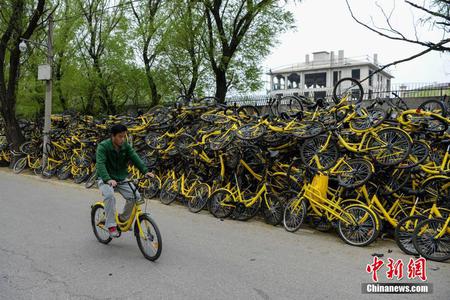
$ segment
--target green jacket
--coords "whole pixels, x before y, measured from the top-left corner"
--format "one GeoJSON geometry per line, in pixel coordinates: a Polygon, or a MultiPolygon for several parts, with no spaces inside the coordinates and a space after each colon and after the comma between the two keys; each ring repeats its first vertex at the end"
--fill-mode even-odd
{"type": "Polygon", "coordinates": [[[112,179],[118,181],[124,181],[128,175],[128,164],[130,160],[141,172],[143,174],[147,173],[148,169],[131,146],[126,142],[123,143],[119,151],[116,151],[110,138],[103,141],[97,146],[96,157],[96,168],[98,177],[102,179],[105,183],[112,179]]]}

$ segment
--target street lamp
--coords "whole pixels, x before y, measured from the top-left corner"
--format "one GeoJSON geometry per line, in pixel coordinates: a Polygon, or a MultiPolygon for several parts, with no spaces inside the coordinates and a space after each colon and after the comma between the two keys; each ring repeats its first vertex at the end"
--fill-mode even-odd
{"type": "Polygon", "coordinates": [[[48,19],[48,25],[47,44],[44,44],[21,38],[21,41],[19,45],[19,50],[23,52],[27,51],[27,43],[35,44],[35,45],[46,48],[47,52],[47,65],[40,65],[38,71],[38,80],[46,80],[45,111],[44,121],[43,138],[43,148],[42,167],[42,171],[45,171],[48,154],[46,145],[50,142],[49,135],[51,127],[51,120],[52,98],[52,77],[53,55],[53,18],[51,14],[48,19]]]}
{"type": "Polygon", "coordinates": [[[25,41],[25,39],[20,39],[22,40],[19,45],[19,50],[22,52],[26,52],[27,50],[27,45],[25,41]]]}

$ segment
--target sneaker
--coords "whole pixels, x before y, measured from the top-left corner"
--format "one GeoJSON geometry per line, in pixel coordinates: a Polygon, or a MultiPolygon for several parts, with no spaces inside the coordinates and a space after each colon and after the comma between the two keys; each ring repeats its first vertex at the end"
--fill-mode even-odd
{"type": "Polygon", "coordinates": [[[117,238],[121,235],[120,234],[117,229],[116,227],[111,227],[107,230],[109,230],[110,237],[113,238],[117,238]]]}

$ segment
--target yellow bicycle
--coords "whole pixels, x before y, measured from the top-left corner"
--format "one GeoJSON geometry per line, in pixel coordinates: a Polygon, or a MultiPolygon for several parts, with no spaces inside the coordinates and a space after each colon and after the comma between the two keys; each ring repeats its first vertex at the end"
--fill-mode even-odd
{"type": "MultiPolygon", "coordinates": [[[[133,227],[138,246],[144,257],[151,261],[155,261],[160,257],[162,250],[162,238],[158,226],[151,216],[147,212],[147,202],[143,200],[139,201],[140,202],[135,201],[135,204],[128,220],[120,222],[117,212],[115,217],[118,229],[120,233],[129,231],[133,227]],[[144,209],[141,208],[144,203],[145,205],[144,209]]],[[[98,241],[103,244],[108,244],[112,239],[109,234],[108,230],[105,226],[106,217],[103,200],[91,205],[91,222],[94,234],[98,241]]],[[[136,200],[136,194],[138,182],[144,180],[148,179],[144,177],[136,180],[126,180],[119,183],[120,184],[130,184],[135,198],[136,200]],[[132,182],[135,187],[131,184],[132,182]]]]}

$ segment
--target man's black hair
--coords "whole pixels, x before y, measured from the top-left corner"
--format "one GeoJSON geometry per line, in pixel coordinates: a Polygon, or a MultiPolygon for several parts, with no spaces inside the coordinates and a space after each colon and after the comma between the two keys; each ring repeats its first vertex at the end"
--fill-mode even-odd
{"type": "Polygon", "coordinates": [[[114,136],[118,134],[123,132],[127,132],[127,127],[125,125],[121,124],[116,124],[112,126],[110,130],[111,134],[114,136]]]}

